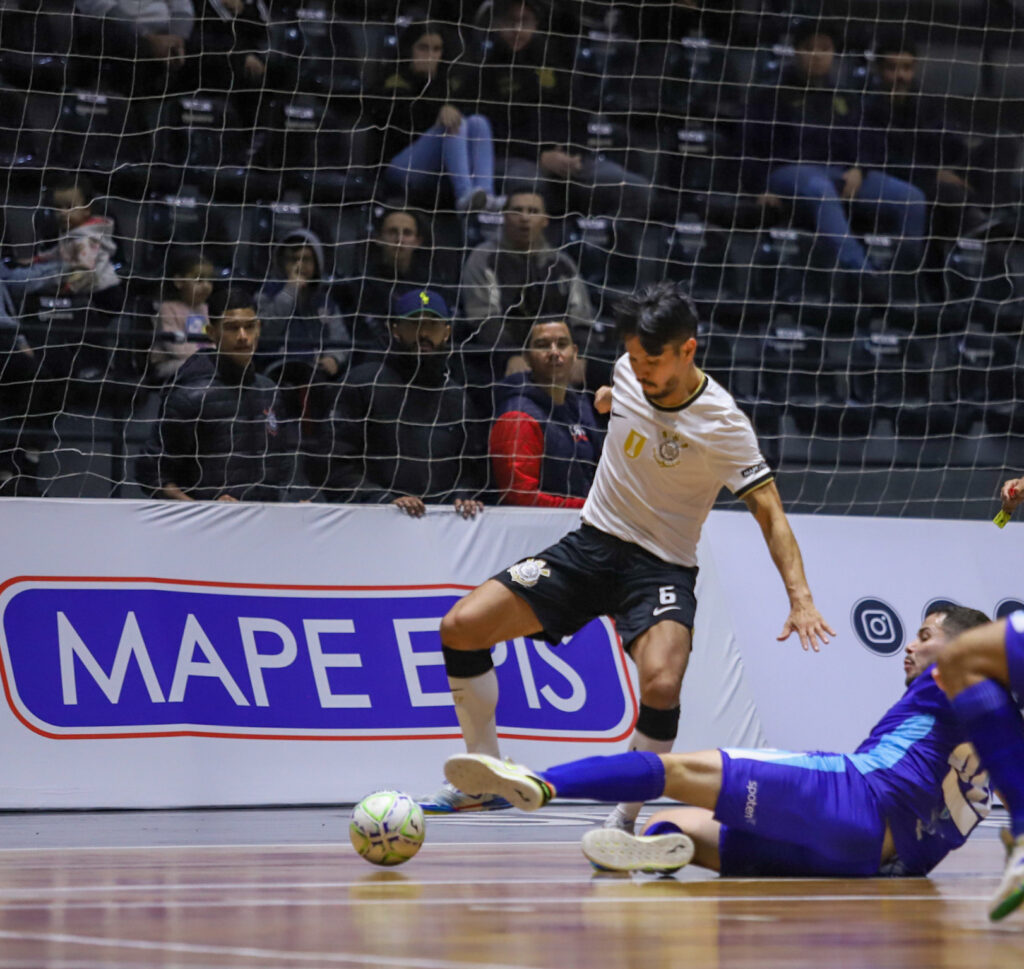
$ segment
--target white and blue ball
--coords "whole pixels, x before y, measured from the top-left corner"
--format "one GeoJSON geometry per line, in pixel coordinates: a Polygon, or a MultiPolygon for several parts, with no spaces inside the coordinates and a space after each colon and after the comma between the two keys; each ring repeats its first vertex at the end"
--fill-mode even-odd
{"type": "Polygon", "coordinates": [[[425,835],[425,821],[422,809],[410,796],[392,789],[373,793],[364,798],[355,806],[349,828],[351,842],[360,856],[374,865],[393,866],[406,862],[416,854],[422,845],[425,835]]]}

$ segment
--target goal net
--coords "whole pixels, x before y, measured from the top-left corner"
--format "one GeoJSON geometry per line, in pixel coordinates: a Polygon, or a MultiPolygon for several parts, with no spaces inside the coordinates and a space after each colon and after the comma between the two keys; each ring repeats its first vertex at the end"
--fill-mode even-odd
{"type": "Polygon", "coordinates": [[[6,0],[0,12],[2,258],[0,270],[0,494],[390,501],[404,495],[439,504],[462,498],[536,506],[571,504],[586,493],[604,431],[589,403],[620,355],[613,310],[621,295],[666,280],[682,284],[699,310],[699,362],[749,412],[790,509],[953,517],[990,515],[999,481],[1024,467],[1021,367],[1022,289],[1019,29],[1024,15],[1015,2],[599,2],[595,0],[381,0],[164,0],[139,8],[113,0],[6,0]]]}

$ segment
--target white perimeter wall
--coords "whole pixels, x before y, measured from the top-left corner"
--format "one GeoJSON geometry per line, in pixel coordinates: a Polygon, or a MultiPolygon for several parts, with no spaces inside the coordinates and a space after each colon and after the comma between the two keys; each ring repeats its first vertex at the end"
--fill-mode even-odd
{"type": "MultiPolygon", "coordinates": [[[[440,662],[437,622],[454,597],[521,557],[538,552],[577,524],[575,512],[489,509],[473,523],[438,508],[416,521],[388,508],[6,499],[0,506],[0,667],[5,695],[0,703],[0,808],[138,807],[346,802],[384,785],[423,794],[437,785],[444,756],[461,748],[440,662]]],[[[986,523],[793,516],[818,606],[840,635],[820,654],[804,654],[796,640],[775,642],[788,610],[784,592],[753,519],[744,512],[714,512],[703,537],[694,654],[683,691],[679,750],[729,745],[851,750],[902,689],[901,647],[913,636],[927,604],[938,597],[1004,612],[1024,590],[1018,581],[1020,525],[998,530],[986,523]]],[[[633,674],[608,623],[596,622],[557,650],[531,640],[502,644],[495,651],[502,692],[499,720],[505,753],[540,767],[567,758],[622,750],[636,709],[633,674]]]]}

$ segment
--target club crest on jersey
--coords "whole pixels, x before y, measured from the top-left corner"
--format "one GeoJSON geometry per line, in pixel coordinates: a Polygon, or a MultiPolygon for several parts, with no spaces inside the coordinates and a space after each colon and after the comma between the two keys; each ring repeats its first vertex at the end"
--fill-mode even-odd
{"type": "Polygon", "coordinates": [[[551,573],[545,560],[530,558],[514,565],[507,570],[513,581],[525,587],[534,587],[541,577],[548,577],[551,573]]]}
{"type": "Polygon", "coordinates": [[[661,440],[655,451],[655,459],[661,467],[666,468],[676,465],[680,459],[682,450],[689,445],[676,433],[664,429],[661,433],[661,440]]]}
{"type": "Polygon", "coordinates": [[[631,430],[624,444],[624,452],[629,458],[634,459],[638,457],[647,441],[646,437],[635,430],[631,430]]]}
{"type": "Polygon", "coordinates": [[[272,408],[268,408],[263,411],[267,421],[267,429],[269,434],[276,435],[279,428],[279,422],[272,408]]]}

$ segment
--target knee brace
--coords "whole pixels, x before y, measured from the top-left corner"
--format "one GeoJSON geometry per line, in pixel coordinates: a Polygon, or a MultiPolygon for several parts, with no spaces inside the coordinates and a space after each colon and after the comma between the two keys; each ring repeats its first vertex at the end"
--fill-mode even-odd
{"type": "Polygon", "coordinates": [[[653,740],[666,741],[674,741],[677,735],[680,716],[680,705],[668,710],[658,710],[641,703],[635,729],[653,740]]]}
{"type": "Polygon", "coordinates": [[[485,674],[494,667],[490,648],[466,651],[453,649],[442,645],[442,650],[446,672],[448,676],[458,678],[471,678],[485,674]]]}

